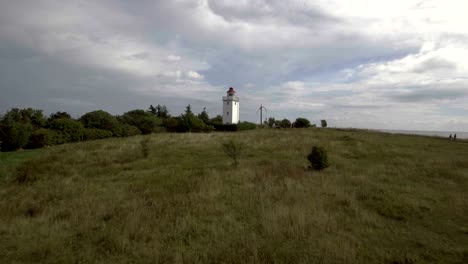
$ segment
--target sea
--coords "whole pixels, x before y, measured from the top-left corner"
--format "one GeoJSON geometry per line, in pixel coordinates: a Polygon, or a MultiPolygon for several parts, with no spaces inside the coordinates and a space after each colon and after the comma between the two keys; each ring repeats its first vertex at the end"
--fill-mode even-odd
{"type": "Polygon", "coordinates": [[[468,132],[459,132],[439,131],[428,131],[408,130],[393,130],[379,129],[379,131],[390,133],[399,134],[419,135],[430,136],[436,136],[449,138],[450,134],[453,136],[455,133],[457,137],[459,139],[468,139],[468,132]]]}

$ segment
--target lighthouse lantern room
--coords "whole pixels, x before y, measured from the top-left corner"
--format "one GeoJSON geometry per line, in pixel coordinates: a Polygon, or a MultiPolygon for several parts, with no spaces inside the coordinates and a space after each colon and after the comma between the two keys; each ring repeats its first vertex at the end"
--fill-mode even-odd
{"type": "Polygon", "coordinates": [[[231,86],[227,92],[227,96],[223,96],[223,123],[226,124],[235,124],[239,123],[239,98],[235,95],[236,93],[234,89],[231,86]]]}

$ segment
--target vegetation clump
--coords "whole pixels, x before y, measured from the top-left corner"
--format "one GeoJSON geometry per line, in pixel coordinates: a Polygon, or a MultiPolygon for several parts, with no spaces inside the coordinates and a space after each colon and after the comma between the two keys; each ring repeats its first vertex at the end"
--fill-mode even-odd
{"type": "Polygon", "coordinates": [[[293,127],[298,128],[306,128],[311,127],[311,124],[309,120],[305,118],[297,118],[295,122],[293,124],[292,123],[293,127]]]}
{"type": "Polygon", "coordinates": [[[307,157],[311,165],[310,167],[311,169],[319,171],[329,167],[328,157],[326,149],[322,147],[318,146],[314,146],[311,152],[307,157]]]}
{"type": "Polygon", "coordinates": [[[146,158],[149,156],[150,150],[149,144],[150,140],[150,138],[149,137],[145,137],[140,141],[141,151],[143,157],[146,158]]]}
{"type": "Polygon", "coordinates": [[[233,160],[233,165],[236,167],[238,167],[239,162],[238,161],[241,153],[243,149],[243,145],[240,143],[233,140],[229,140],[229,141],[222,143],[222,148],[224,152],[227,156],[233,160]]]}

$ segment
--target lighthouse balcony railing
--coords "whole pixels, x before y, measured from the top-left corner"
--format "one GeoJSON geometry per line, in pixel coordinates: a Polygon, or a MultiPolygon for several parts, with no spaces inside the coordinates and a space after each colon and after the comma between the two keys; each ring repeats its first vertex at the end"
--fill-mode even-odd
{"type": "Polygon", "coordinates": [[[227,100],[231,101],[231,100],[235,101],[239,101],[239,97],[235,96],[223,96],[223,101],[229,101],[227,100]]]}

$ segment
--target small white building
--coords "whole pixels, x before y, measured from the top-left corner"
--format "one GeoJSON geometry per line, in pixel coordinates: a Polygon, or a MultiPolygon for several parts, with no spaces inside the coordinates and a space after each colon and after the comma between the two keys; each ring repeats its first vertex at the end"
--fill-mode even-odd
{"type": "Polygon", "coordinates": [[[223,124],[235,124],[239,123],[240,118],[239,115],[239,98],[235,95],[236,93],[234,89],[231,86],[227,92],[227,96],[223,96],[223,124]]]}

